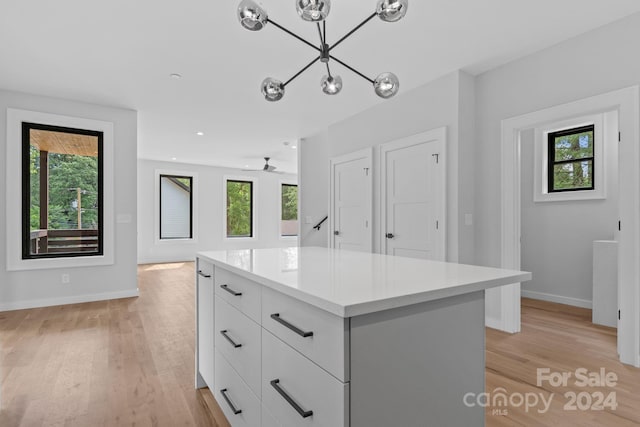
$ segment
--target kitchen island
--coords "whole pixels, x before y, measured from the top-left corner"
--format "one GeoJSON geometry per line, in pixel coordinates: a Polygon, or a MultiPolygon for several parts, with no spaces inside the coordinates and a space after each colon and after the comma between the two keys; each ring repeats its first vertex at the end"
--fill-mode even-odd
{"type": "Polygon", "coordinates": [[[484,289],[529,280],[531,273],[315,247],[289,248],[213,251],[199,253],[197,259],[197,306],[196,387],[209,386],[232,426],[407,426],[484,426],[484,408],[465,404],[465,395],[482,393],[484,389],[484,289]]]}

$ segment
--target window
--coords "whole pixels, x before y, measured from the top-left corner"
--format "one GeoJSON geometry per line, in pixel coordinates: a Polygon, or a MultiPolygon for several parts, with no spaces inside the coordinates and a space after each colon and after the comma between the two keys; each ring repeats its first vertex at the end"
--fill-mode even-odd
{"type": "Polygon", "coordinates": [[[281,236],[297,236],[298,232],[298,186],[291,184],[281,184],[281,215],[280,228],[281,236]]]}
{"type": "Polygon", "coordinates": [[[48,258],[103,255],[103,132],[22,122],[22,259],[48,258]]]}
{"type": "Polygon", "coordinates": [[[228,238],[249,237],[253,237],[253,182],[240,180],[226,180],[226,234],[228,238]]]}
{"type": "MultiPolygon", "coordinates": [[[[608,186],[616,180],[617,173],[615,167],[618,148],[618,116],[616,110],[568,118],[564,118],[537,125],[529,130],[520,131],[519,139],[523,145],[534,142],[533,202],[559,202],[606,199],[608,186]]],[[[526,162],[526,156],[521,161],[526,162]]]]}
{"type": "Polygon", "coordinates": [[[193,238],[193,218],[192,214],[193,210],[193,178],[190,176],[166,175],[162,174],[159,176],[160,182],[160,239],[189,239],[193,238]]]}
{"type": "Polygon", "coordinates": [[[548,133],[548,193],[557,192],[588,190],[594,190],[594,124],[582,127],[548,133]]]}

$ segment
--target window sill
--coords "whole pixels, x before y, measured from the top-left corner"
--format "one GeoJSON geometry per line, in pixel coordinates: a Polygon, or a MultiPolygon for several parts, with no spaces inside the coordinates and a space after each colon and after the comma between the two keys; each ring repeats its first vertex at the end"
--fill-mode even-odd
{"type": "Polygon", "coordinates": [[[569,201],[592,200],[602,200],[606,199],[606,195],[604,191],[592,190],[585,190],[583,191],[573,191],[536,194],[534,196],[534,202],[562,202],[569,201]]]}
{"type": "Polygon", "coordinates": [[[197,238],[184,238],[168,239],[164,239],[156,238],[156,244],[162,245],[181,244],[195,244],[198,242],[197,238]]]}

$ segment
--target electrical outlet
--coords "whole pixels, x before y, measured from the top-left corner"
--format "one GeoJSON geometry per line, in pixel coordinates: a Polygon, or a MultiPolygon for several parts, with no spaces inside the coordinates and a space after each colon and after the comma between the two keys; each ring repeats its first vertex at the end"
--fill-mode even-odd
{"type": "Polygon", "coordinates": [[[466,226],[470,226],[473,225],[473,215],[469,213],[468,213],[464,215],[465,220],[465,224],[466,226]]]}
{"type": "Polygon", "coordinates": [[[65,273],[66,274],[62,274],[61,278],[61,282],[64,284],[66,284],[70,283],[70,275],[65,273]]]}

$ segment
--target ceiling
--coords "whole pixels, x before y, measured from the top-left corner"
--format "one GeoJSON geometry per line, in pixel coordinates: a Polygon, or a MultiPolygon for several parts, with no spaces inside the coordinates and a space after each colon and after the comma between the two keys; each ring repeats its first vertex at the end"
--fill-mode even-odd
{"type": "MultiPolygon", "coordinates": [[[[325,96],[318,85],[325,70],[319,62],[289,85],[283,101],[268,104],[260,95],[260,83],[267,75],[286,81],[314,57],[315,51],[270,25],[260,32],[245,31],[236,20],[237,0],[188,0],[184,1],[116,0],[98,2],[82,0],[2,0],[0,19],[0,88],[138,110],[138,154],[141,158],[242,168],[262,168],[264,155],[281,171],[296,172],[296,140],[381,102],[368,82],[336,64],[331,70],[344,78],[344,88],[338,96],[325,96]],[[171,73],[180,73],[181,79],[170,78],[171,73]]],[[[406,18],[394,24],[374,19],[331,53],[371,78],[386,70],[399,75],[402,93],[459,68],[476,74],[639,11],[640,2],[636,0],[411,0],[406,18]]],[[[328,42],[335,41],[374,11],[376,0],[334,0],[327,24],[328,42]]],[[[261,0],[271,19],[315,43],[318,37],[316,27],[297,18],[293,0],[261,0]]]]}

